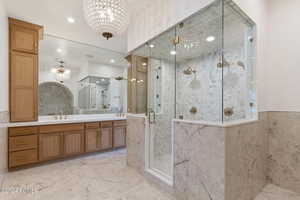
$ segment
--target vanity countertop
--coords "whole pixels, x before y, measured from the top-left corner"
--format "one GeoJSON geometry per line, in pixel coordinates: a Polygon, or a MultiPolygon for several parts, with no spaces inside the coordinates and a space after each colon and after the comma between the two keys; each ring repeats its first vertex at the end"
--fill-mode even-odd
{"type": "Polygon", "coordinates": [[[68,114],[67,119],[57,119],[56,120],[54,116],[41,116],[38,121],[30,122],[6,123],[5,126],[8,127],[14,127],[33,126],[45,125],[58,124],[79,123],[90,122],[109,121],[120,120],[126,120],[126,116],[122,117],[118,116],[115,114],[94,114],[92,115],[69,115],[68,114]]]}

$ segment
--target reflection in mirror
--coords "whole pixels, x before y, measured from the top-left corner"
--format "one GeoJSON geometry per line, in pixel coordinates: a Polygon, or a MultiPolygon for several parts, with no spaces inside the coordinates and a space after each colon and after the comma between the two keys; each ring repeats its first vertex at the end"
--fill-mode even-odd
{"type": "Polygon", "coordinates": [[[40,44],[39,61],[39,115],[55,115],[61,113],[66,115],[79,114],[92,114],[113,113],[126,112],[127,104],[127,79],[119,77],[127,77],[128,62],[124,59],[125,54],[120,53],[59,38],[52,36],[46,35],[40,44]]]}

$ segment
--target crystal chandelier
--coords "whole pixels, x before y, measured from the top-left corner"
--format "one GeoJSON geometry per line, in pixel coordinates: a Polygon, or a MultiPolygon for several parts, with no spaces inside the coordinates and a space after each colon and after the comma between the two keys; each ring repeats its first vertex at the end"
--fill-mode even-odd
{"type": "Polygon", "coordinates": [[[129,17],[127,5],[125,0],[83,0],[83,6],[85,18],[88,24],[96,33],[100,34],[107,39],[108,39],[114,36],[122,34],[126,30],[129,23],[129,17]]]}
{"type": "Polygon", "coordinates": [[[54,73],[55,79],[61,83],[65,82],[64,81],[69,79],[71,75],[71,70],[65,68],[64,65],[65,64],[64,61],[59,61],[59,66],[56,68],[51,69],[52,73],[54,73]]]}

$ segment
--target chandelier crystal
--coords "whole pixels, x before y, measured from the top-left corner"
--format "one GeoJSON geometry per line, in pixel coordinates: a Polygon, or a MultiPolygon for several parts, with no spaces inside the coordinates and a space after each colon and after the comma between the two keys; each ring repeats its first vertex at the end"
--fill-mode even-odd
{"type": "Polygon", "coordinates": [[[85,18],[89,26],[97,33],[103,35],[107,39],[111,38],[111,37],[119,35],[125,32],[129,23],[129,19],[128,8],[125,0],[83,0],[83,7],[85,18]]]}

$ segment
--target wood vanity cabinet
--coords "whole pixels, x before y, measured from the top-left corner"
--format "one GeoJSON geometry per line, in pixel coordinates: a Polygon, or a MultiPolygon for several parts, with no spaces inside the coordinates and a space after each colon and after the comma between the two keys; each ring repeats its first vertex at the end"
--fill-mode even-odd
{"type": "Polygon", "coordinates": [[[113,146],[113,137],[112,139],[113,131],[113,123],[110,121],[106,122],[96,123],[87,123],[86,126],[85,139],[86,137],[86,152],[95,152],[95,151],[111,149],[113,146]]]}
{"type": "Polygon", "coordinates": [[[19,127],[17,128],[9,128],[8,135],[8,168],[12,168],[14,167],[38,162],[38,131],[37,127],[19,127]]]}
{"type": "Polygon", "coordinates": [[[9,128],[8,137],[8,156],[9,160],[8,167],[10,169],[21,166],[31,164],[68,157],[76,155],[81,155],[85,153],[105,150],[109,150],[126,146],[126,120],[119,120],[117,121],[110,121],[86,123],[66,124],[45,125],[32,127],[23,127],[9,128]]]}
{"type": "Polygon", "coordinates": [[[9,18],[9,42],[10,82],[10,121],[15,122],[36,121],[38,117],[37,103],[38,77],[38,42],[42,37],[43,31],[43,27],[38,25],[33,24],[18,20],[17,19],[9,18]]]}
{"type": "Polygon", "coordinates": [[[60,132],[53,132],[55,133],[50,133],[40,134],[39,139],[39,160],[41,161],[50,160],[62,157],[63,153],[62,148],[62,133],[60,132]]]}
{"type": "Polygon", "coordinates": [[[80,131],[76,131],[64,132],[63,135],[63,156],[69,156],[76,155],[84,153],[84,131],[82,130],[78,130],[80,131]]]}
{"type": "Polygon", "coordinates": [[[84,124],[66,124],[64,125],[53,125],[41,126],[39,129],[39,159],[41,161],[50,160],[62,157],[70,156],[84,153],[84,124]]]}
{"type": "Polygon", "coordinates": [[[97,151],[101,149],[101,134],[100,123],[98,122],[94,122],[96,123],[86,123],[85,126],[86,129],[85,134],[85,151],[88,152],[92,152],[97,151]]]}
{"type": "Polygon", "coordinates": [[[126,121],[122,120],[123,121],[116,121],[114,122],[113,137],[113,147],[116,148],[125,147],[126,145],[126,132],[127,126],[126,121]]]}
{"type": "Polygon", "coordinates": [[[101,148],[102,150],[111,149],[113,146],[113,138],[112,140],[113,128],[111,127],[105,127],[101,128],[101,148]]]}

